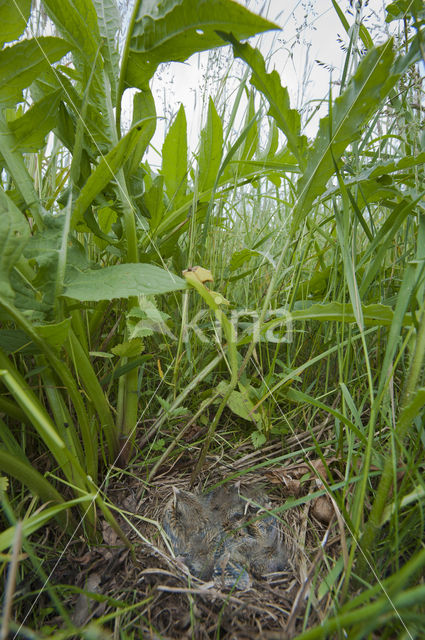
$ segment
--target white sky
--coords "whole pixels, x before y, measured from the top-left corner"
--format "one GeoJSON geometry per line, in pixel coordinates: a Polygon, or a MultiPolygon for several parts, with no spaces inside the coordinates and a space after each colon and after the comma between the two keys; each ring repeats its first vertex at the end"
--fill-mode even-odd
{"type": "MultiPolygon", "coordinates": [[[[270,32],[249,40],[251,45],[259,47],[264,57],[269,60],[268,70],[276,69],[281,76],[282,84],[288,88],[292,106],[300,109],[310,101],[326,98],[329,87],[331,68],[333,82],[340,78],[345,56],[342,45],[347,44],[349,39],[330,0],[246,0],[238,0],[242,4],[246,4],[253,12],[258,13],[279,25],[283,31],[270,32]],[[320,66],[315,60],[319,60],[327,66],[320,66]]],[[[165,125],[183,102],[188,123],[188,137],[191,150],[195,151],[205,113],[205,106],[209,93],[215,100],[220,84],[211,79],[214,69],[210,69],[210,80],[205,84],[203,78],[209,58],[209,52],[193,55],[186,63],[173,63],[160,67],[151,85],[155,99],[159,119],[156,133],[152,142],[161,151],[165,125]]],[[[381,0],[370,0],[363,10],[367,27],[371,31],[374,42],[378,43],[385,38],[383,17],[385,2],[381,0]]],[[[221,106],[232,104],[232,88],[236,91],[238,81],[245,67],[241,62],[231,68],[230,74],[234,79],[228,81],[225,98],[221,106]]],[[[343,10],[350,25],[354,23],[354,9],[351,16],[345,12],[350,6],[348,0],[339,0],[339,5],[343,10]]],[[[228,69],[228,62],[220,72],[218,61],[214,60],[216,75],[223,76],[228,69]]],[[[317,117],[306,130],[307,134],[313,135],[318,121],[317,117]]],[[[151,150],[147,156],[154,165],[158,156],[151,150]]],[[[244,116],[242,111],[238,114],[240,123],[244,116]]]]}

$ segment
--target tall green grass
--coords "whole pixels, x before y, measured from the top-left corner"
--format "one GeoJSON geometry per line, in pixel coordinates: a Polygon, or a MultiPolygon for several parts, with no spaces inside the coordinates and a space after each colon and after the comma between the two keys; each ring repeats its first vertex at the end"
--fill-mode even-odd
{"type": "MultiPolygon", "coordinates": [[[[422,382],[425,344],[424,290],[424,145],[421,127],[422,95],[416,64],[423,58],[423,8],[396,2],[387,7],[387,21],[404,20],[403,38],[374,45],[373,36],[360,21],[353,30],[336,2],[332,2],[349,40],[339,94],[333,89],[315,138],[309,141],[279,73],[269,70],[260,51],[239,41],[274,25],[232,5],[227,21],[214,1],[197,17],[189,42],[181,36],[178,11],[157,13],[150,21],[136,1],[119,57],[116,39],[120,19],[114,2],[42,3],[59,37],[31,37],[0,51],[1,153],[3,162],[0,226],[1,329],[0,334],[0,465],[4,531],[0,535],[0,551],[13,547],[17,521],[21,519],[28,560],[45,580],[28,539],[55,517],[71,540],[80,521],[87,540],[96,541],[96,513],[101,513],[128,544],[99,487],[113,465],[125,466],[136,451],[149,480],[182,446],[181,415],[189,426],[198,419],[207,430],[191,480],[195,483],[208,453],[224,443],[224,423],[233,422],[228,448],[249,436],[253,450],[278,439],[284,457],[289,438],[311,435],[307,445],[328,471],[322,482],[342,515],[346,545],[342,560],[326,557],[333,589],[325,623],[298,636],[309,639],[347,632],[354,638],[400,633],[420,638],[423,609],[423,466],[425,389],[422,382]],[[155,129],[156,109],[148,84],[159,64],[173,57],[183,60],[196,51],[225,43],[248,71],[235,94],[228,121],[219,95],[207,101],[205,124],[193,162],[188,162],[187,119],[182,106],[167,130],[158,172],[144,158],[155,129]],[[126,87],[136,88],[131,128],[125,133],[121,126],[122,95],[126,87]],[[198,280],[199,270],[182,271],[199,264],[213,273],[213,285],[198,280]],[[313,427],[326,417],[329,426],[323,443],[313,427]],[[146,432],[141,425],[147,417],[156,419],[146,432]],[[246,114],[238,130],[236,115],[244,108],[246,114]],[[7,80],[12,68],[18,79],[15,84],[7,80]],[[201,42],[195,28],[205,31],[201,42]]],[[[23,2],[8,11],[12,29],[2,41],[13,42],[25,31],[31,4],[23,2]]],[[[308,457],[302,440],[291,455],[300,461],[308,457]]]]}

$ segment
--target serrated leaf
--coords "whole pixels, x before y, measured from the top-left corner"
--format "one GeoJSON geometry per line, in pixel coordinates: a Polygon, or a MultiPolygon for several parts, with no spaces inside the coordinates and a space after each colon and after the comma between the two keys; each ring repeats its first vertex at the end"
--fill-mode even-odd
{"type": "Polygon", "coordinates": [[[122,357],[128,357],[130,358],[135,357],[141,354],[144,348],[143,340],[139,337],[138,337],[122,343],[118,344],[111,348],[111,352],[115,355],[122,357]]]}
{"type": "Polygon", "coordinates": [[[17,148],[25,152],[37,152],[45,145],[45,138],[48,133],[57,126],[59,114],[59,110],[60,97],[62,92],[59,90],[42,99],[31,106],[32,107],[20,117],[9,122],[9,128],[15,136],[17,148]]]}
{"type": "Polygon", "coordinates": [[[325,191],[328,182],[335,170],[334,162],[338,163],[348,145],[360,137],[363,127],[370,117],[380,106],[382,102],[399,77],[398,73],[393,73],[392,68],[394,58],[393,43],[391,39],[382,45],[371,50],[360,63],[356,72],[348,84],[346,90],[333,102],[331,115],[321,119],[317,136],[308,154],[308,162],[304,172],[297,182],[297,200],[293,211],[292,232],[293,234],[303,218],[308,214],[315,199],[325,191]]]}
{"type": "Polygon", "coordinates": [[[219,30],[230,32],[240,40],[271,29],[278,29],[276,25],[252,13],[232,0],[165,0],[161,2],[151,1],[141,3],[136,17],[130,43],[130,54],[128,60],[126,81],[128,85],[144,89],[160,63],[170,61],[184,61],[196,52],[223,46],[223,40],[215,33],[219,30]]]}
{"type": "Polygon", "coordinates": [[[13,299],[15,295],[11,287],[9,277],[10,271],[21,255],[23,250],[29,239],[30,233],[28,224],[24,216],[5,193],[0,187],[0,294],[6,298],[13,299]]]}
{"type": "Polygon", "coordinates": [[[170,200],[174,199],[178,199],[185,195],[187,187],[187,128],[186,117],[183,105],[181,103],[178,113],[165,138],[162,150],[162,174],[164,177],[165,186],[167,194],[170,200]]]}
{"type": "Polygon", "coordinates": [[[61,59],[70,49],[70,44],[60,38],[54,37],[39,37],[36,39],[23,40],[0,51],[0,103],[4,106],[11,106],[22,100],[22,91],[30,85],[41,73],[50,68],[51,64],[61,59]]]}
{"type": "Polygon", "coordinates": [[[0,47],[6,42],[10,42],[19,38],[19,37],[24,31],[30,15],[31,9],[31,0],[2,0],[0,3],[0,22],[1,26],[0,37],[0,47]]]}
{"type": "Polygon", "coordinates": [[[63,295],[82,301],[88,301],[111,300],[117,298],[126,298],[141,295],[155,295],[185,289],[186,285],[185,281],[171,273],[153,265],[147,264],[136,264],[130,263],[106,267],[102,269],[84,271],[72,280],[66,288],[63,295]]]}
{"type": "Polygon", "coordinates": [[[272,117],[287,139],[289,148],[297,159],[301,167],[304,165],[304,159],[307,147],[307,138],[301,134],[301,119],[298,111],[290,108],[290,103],[288,90],[282,86],[279,73],[275,70],[267,74],[263,56],[260,51],[247,44],[241,44],[234,38],[235,34],[226,34],[221,35],[232,44],[235,56],[244,60],[252,68],[251,84],[259,90],[266,98],[270,105],[268,115],[272,117]]]}
{"type": "Polygon", "coordinates": [[[251,433],[251,438],[254,448],[258,449],[260,447],[266,442],[266,436],[262,433],[258,431],[255,431],[251,433]]]}
{"type": "Polygon", "coordinates": [[[205,127],[201,130],[200,147],[198,158],[198,191],[202,192],[213,187],[220,167],[223,150],[223,126],[220,118],[215,108],[214,103],[210,96],[208,107],[207,121],[205,127]]]}

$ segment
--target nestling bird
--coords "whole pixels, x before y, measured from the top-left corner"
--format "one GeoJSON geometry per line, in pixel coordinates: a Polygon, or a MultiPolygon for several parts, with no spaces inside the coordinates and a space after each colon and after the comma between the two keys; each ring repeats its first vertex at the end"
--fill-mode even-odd
{"type": "Polygon", "coordinates": [[[287,555],[282,541],[279,522],[275,516],[266,512],[270,506],[266,495],[257,491],[245,491],[241,497],[239,485],[223,485],[206,494],[198,495],[174,488],[173,496],[167,504],[164,515],[163,525],[176,554],[181,557],[192,573],[203,580],[213,579],[219,586],[229,588],[248,589],[251,585],[251,574],[257,577],[262,577],[268,573],[283,570],[287,564],[287,555]]]}

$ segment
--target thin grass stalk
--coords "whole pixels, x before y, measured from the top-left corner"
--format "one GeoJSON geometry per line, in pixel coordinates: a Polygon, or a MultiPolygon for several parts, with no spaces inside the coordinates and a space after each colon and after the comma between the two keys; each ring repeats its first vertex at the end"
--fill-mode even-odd
{"type": "MultiPolygon", "coordinates": [[[[43,585],[43,588],[46,589],[53,604],[65,623],[70,627],[73,628],[70,617],[61,600],[56,593],[55,587],[49,579],[42,566],[42,561],[38,558],[25,534],[24,526],[25,524],[24,520],[21,524],[23,528],[22,543],[22,547],[28,555],[36,573],[39,577],[43,585]]],[[[15,528],[19,522],[15,515],[6,493],[0,489],[0,501],[4,512],[8,520],[15,528]]]]}
{"type": "Polygon", "coordinates": [[[113,460],[117,452],[118,440],[114,420],[104,393],[84,348],[83,348],[71,328],[68,333],[69,355],[73,357],[77,373],[83,383],[89,398],[96,411],[100,421],[100,428],[106,439],[109,449],[109,454],[110,460],[113,460]]]}
{"type": "Polygon", "coordinates": [[[13,319],[16,323],[28,336],[33,342],[39,346],[47,358],[52,368],[59,377],[70,396],[76,412],[79,426],[83,440],[87,473],[95,480],[97,479],[97,447],[93,439],[93,431],[90,427],[86,410],[75,381],[68,368],[57,355],[44,339],[40,337],[33,327],[16,307],[0,295],[0,305],[13,319]]]}
{"type": "MultiPolygon", "coordinates": [[[[400,413],[395,432],[396,440],[395,444],[397,456],[400,452],[400,448],[406,436],[412,421],[412,415],[407,409],[417,390],[420,380],[423,365],[425,358],[425,301],[422,306],[417,336],[413,355],[403,395],[400,404],[400,413]]],[[[379,529],[393,479],[393,460],[389,455],[386,460],[376,495],[364,533],[361,541],[363,550],[369,558],[379,529]]],[[[366,570],[366,561],[363,556],[359,562],[359,571],[363,576],[366,570]]]]}

